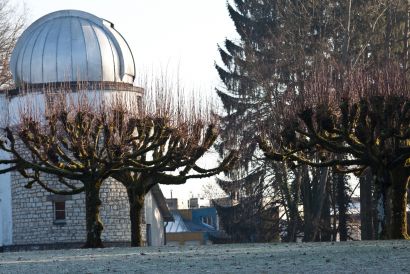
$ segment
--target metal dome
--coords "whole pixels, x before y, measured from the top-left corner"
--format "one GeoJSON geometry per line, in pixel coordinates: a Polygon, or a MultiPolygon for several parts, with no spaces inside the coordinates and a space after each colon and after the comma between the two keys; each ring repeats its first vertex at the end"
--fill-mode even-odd
{"type": "Polygon", "coordinates": [[[62,10],[43,16],[28,27],[18,41],[11,57],[10,66],[16,85],[64,82],[119,82],[132,84],[135,77],[135,65],[132,53],[126,41],[114,28],[112,23],[85,12],[74,10],[62,10]]]}

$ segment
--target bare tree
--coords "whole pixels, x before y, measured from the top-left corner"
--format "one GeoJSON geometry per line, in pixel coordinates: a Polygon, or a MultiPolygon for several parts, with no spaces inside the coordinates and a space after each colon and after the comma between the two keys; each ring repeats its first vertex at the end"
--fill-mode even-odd
{"type": "Polygon", "coordinates": [[[103,227],[100,217],[99,209],[101,205],[99,193],[103,181],[111,175],[114,169],[121,167],[125,157],[135,157],[130,152],[135,120],[130,119],[119,121],[114,109],[102,105],[95,107],[87,98],[86,93],[66,104],[66,95],[54,101],[54,105],[49,105],[45,114],[37,114],[32,111],[27,111],[21,114],[20,124],[14,128],[5,127],[6,139],[0,142],[0,148],[12,155],[12,159],[6,162],[12,166],[0,172],[15,170],[28,179],[27,188],[37,183],[47,191],[57,194],[75,194],[85,191],[87,240],[84,247],[102,247],[101,234],[103,227]],[[43,180],[42,173],[55,175],[58,179],[58,187],[47,181],[43,180]]]}
{"type": "Polygon", "coordinates": [[[339,74],[333,70],[329,71],[325,66],[321,67],[305,85],[305,92],[303,96],[294,95],[288,98],[283,98],[281,104],[285,119],[281,132],[273,132],[260,140],[260,146],[267,157],[274,160],[287,162],[294,167],[300,165],[309,165],[315,167],[333,167],[336,171],[346,173],[353,172],[360,173],[369,167],[376,180],[379,198],[379,224],[383,229],[380,233],[382,238],[408,239],[406,218],[407,190],[410,173],[408,162],[410,155],[408,139],[410,138],[409,131],[410,108],[408,83],[404,72],[397,65],[387,64],[383,68],[363,69],[344,74],[343,85],[335,84],[335,79],[339,74]],[[347,157],[334,157],[334,154],[344,155],[347,157]],[[312,159],[311,155],[318,155],[312,159]]]}
{"type": "MultiPolygon", "coordinates": [[[[190,179],[210,177],[224,171],[228,171],[236,161],[236,152],[232,152],[219,163],[215,163],[213,168],[202,168],[197,163],[213,145],[219,134],[218,124],[210,112],[209,102],[205,100],[201,102],[200,98],[181,98],[182,91],[179,85],[175,87],[177,94],[172,96],[173,85],[170,81],[161,79],[146,88],[146,96],[138,115],[155,123],[153,128],[161,131],[161,141],[155,141],[156,132],[135,135],[133,150],[141,150],[137,157],[125,160],[123,167],[111,176],[126,186],[130,207],[131,235],[131,246],[142,246],[141,223],[141,212],[146,194],[157,184],[174,185],[183,184],[190,179]]],[[[135,126],[139,132],[147,126],[142,123],[135,126]]],[[[119,104],[124,116],[126,113],[125,108],[119,104]]]]}
{"type": "Polygon", "coordinates": [[[0,0],[0,88],[8,87],[12,85],[12,76],[9,67],[9,63],[12,51],[23,29],[25,22],[25,14],[24,10],[20,13],[16,8],[16,7],[11,4],[9,0],[0,0]]]}
{"type": "Polygon", "coordinates": [[[192,124],[192,119],[184,123],[176,123],[164,112],[149,113],[138,109],[132,103],[123,101],[119,98],[112,98],[108,101],[97,102],[90,100],[87,93],[79,93],[67,102],[67,96],[63,95],[52,100],[45,113],[38,115],[29,109],[22,113],[20,123],[16,129],[5,128],[6,138],[0,141],[0,148],[12,155],[12,160],[0,160],[0,164],[11,164],[9,168],[0,171],[2,173],[16,170],[29,180],[26,187],[30,188],[35,182],[51,193],[67,195],[85,192],[87,240],[84,247],[102,247],[101,235],[103,227],[100,217],[100,190],[104,180],[111,176],[119,180],[127,189],[130,205],[130,216],[132,227],[132,245],[141,245],[139,229],[140,212],[143,205],[145,195],[156,183],[171,184],[183,184],[187,179],[211,176],[229,168],[236,159],[233,153],[213,169],[204,169],[196,165],[196,161],[211,147],[218,134],[217,128],[212,124],[207,126],[199,120],[192,124]],[[58,179],[58,187],[43,179],[42,173],[55,175],[58,179]],[[168,174],[175,170],[177,174],[168,174]],[[194,174],[188,173],[194,170],[194,174]]]}
{"type": "Polygon", "coordinates": [[[208,182],[202,186],[201,192],[201,196],[205,198],[211,200],[226,197],[227,194],[215,183],[217,182],[208,181],[210,182],[208,182]]]}

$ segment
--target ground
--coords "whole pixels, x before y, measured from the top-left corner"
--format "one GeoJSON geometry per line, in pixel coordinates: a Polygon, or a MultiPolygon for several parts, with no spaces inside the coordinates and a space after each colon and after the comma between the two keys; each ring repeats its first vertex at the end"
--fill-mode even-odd
{"type": "Polygon", "coordinates": [[[282,243],[193,246],[184,246],[178,247],[172,246],[160,247],[128,248],[82,249],[0,253],[0,273],[144,273],[293,273],[307,272],[312,273],[410,273],[410,241],[370,241],[366,242],[328,243],[298,243],[292,244],[282,243]]]}

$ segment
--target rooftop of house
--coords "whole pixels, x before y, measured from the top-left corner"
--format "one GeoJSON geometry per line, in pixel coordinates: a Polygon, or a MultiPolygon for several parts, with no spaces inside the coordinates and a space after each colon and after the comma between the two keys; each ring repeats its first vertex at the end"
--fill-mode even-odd
{"type": "Polygon", "coordinates": [[[151,188],[151,192],[154,198],[157,203],[158,207],[165,222],[172,222],[174,221],[174,217],[172,213],[170,211],[167,206],[166,200],[159,186],[157,185],[155,185],[155,186],[151,188]]]}
{"type": "Polygon", "coordinates": [[[192,209],[172,210],[171,212],[175,221],[168,223],[166,227],[166,233],[187,232],[215,232],[217,229],[217,220],[216,209],[212,207],[206,208],[198,208],[192,209]]]}

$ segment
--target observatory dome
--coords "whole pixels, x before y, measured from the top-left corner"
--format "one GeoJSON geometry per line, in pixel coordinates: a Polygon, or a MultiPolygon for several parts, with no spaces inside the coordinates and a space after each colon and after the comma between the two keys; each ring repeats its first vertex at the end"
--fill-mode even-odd
{"type": "Polygon", "coordinates": [[[74,10],[61,10],[44,16],[33,23],[24,31],[17,43],[11,57],[10,66],[16,86],[38,84],[65,82],[112,82],[132,84],[135,77],[135,65],[132,53],[126,41],[114,28],[112,23],[86,12],[74,10]]]}

